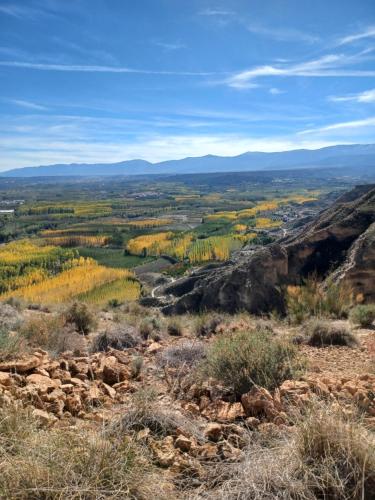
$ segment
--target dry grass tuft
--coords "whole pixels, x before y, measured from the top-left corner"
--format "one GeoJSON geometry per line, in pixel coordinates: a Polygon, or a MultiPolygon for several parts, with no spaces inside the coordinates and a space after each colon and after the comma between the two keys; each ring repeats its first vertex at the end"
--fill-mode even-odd
{"type": "MultiPolygon", "coordinates": [[[[29,411],[16,407],[1,407],[0,415],[0,498],[25,499],[71,499],[138,498],[155,497],[151,479],[153,472],[140,448],[129,438],[104,435],[102,431],[91,429],[41,429],[29,411]]],[[[161,493],[157,498],[166,498],[161,493]]]]}
{"type": "Polygon", "coordinates": [[[149,429],[154,436],[159,437],[164,437],[170,435],[176,435],[177,429],[200,440],[204,439],[203,435],[195,423],[180,413],[172,409],[165,409],[158,404],[156,393],[151,389],[146,388],[135,393],[128,410],[123,414],[121,418],[112,424],[109,430],[109,434],[122,435],[136,433],[144,429],[149,429]]]}
{"type": "Polygon", "coordinates": [[[239,464],[219,466],[211,476],[211,482],[205,485],[199,493],[191,498],[200,498],[226,500],[269,500],[273,499],[292,500],[338,499],[343,500],[372,500],[375,489],[375,448],[374,435],[369,432],[354,417],[348,420],[340,410],[316,402],[296,423],[295,431],[275,438],[271,444],[253,436],[251,445],[245,450],[245,459],[239,464]]]}
{"type": "Polygon", "coordinates": [[[307,344],[314,347],[322,347],[335,345],[338,346],[357,347],[359,341],[345,325],[339,325],[321,320],[311,320],[306,326],[307,344]]]}

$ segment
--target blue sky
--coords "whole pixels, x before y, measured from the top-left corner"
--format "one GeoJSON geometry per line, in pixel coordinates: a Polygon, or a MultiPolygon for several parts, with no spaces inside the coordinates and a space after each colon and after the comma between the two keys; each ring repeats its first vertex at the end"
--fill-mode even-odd
{"type": "Polygon", "coordinates": [[[315,148],[338,143],[375,142],[375,0],[38,0],[0,0],[0,171],[16,167],[65,162],[110,162],[138,158],[154,161],[208,154],[235,155],[249,150],[278,151],[302,147],[315,148]]]}

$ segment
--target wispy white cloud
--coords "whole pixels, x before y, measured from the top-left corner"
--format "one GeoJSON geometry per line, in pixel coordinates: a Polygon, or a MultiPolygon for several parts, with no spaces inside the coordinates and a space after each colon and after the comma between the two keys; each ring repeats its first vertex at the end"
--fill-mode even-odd
{"type": "Polygon", "coordinates": [[[367,128],[371,127],[371,128],[375,127],[375,117],[370,117],[363,119],[336,123],[316,128],[307,129],[303,131],[299,132],[299,135],[305,135],[315,133],[320,133],[318,134],[329,132],[343,131],[350,130],[367,128]]]}
{"type": "Polygon", "coordinates": [[[230,77],[223,82],[231,87],[239,89],[252,88],[255,80],[261,77],[370,77],[375,76],[375,70],[368,70],[348,69],[347,66],[353,65],[357,64],[363,60],[363,53],[350,56],[343,54],[332,54],[326,55],[318,59],[295,64],[280,64],[276,66],[268,65],[260,66],[244,71],[238,73],[230,77]]]}
{"type": "Polygon", "coordinates": [[[47,111],[48,109],[47,107],[28,101],[24,100],[12,99],[14,100],[9,100],[9,102],[17,106],[28,109],[38,111],[47,111]]]}
{"type": "Polygon", "coordinates": [[[117,64],[117,60],[114,55],[103,49],[94,47],[88,48],[83,45],[67,39],[55,36],[51,38],[52,42],[56,44],[56,46],[63,49],[63,50],[84,56],[86,59],[89,58],[96,61],[102,61],[107,64],[111,64],[113,65],[117,64]]]}
{"type": "Polygon", "coordinates": [[[86,65],[60,64],[38,63],[14,61],[0,61],[0,66],[38,70],[45,71],[79,72],[106,73],[120,73],[154,75],[188,76],[211,76],[221,74],[216,72],[192,71],[174,71],[152,70],[137,69],[133,68],[104,65],[86,65]]]}
{"type": "Polygon", "coordinates": [[[318,42],[321,39],[317,36],[291,28],[287,28],[267,27],[262,25],[256,24],[247,24],[246,27],[248,31],[255,34],[264,36],[280,41],[302,41],[310,43],[318,42]]]}
{"type": "Polygon", "coordinates": [[[14,18],[21,19],[29,19],[34,20],[44,16],[51,17],[49,16],[55,17],[55,15],[51,12],[41,9],[35,7],[31,7],[26,5],[21,5],[14,3],[6,3],[0,6],[0,14],[8,15],[14,18]]]}
{"type": "Polygon", "coordinates": [[[217,8],[207,8],[199,12],[199,15],[217,17],[217,16],[222,17],[231,17],[236,15],[236,12],[232,10],[223,9],[217,8]]]}
{"type": "Polygon", "coordinates": [[[173,51],[187,48],[186,44],[185,44],[178,42],[171,42],[153,41],[154,45],[158,46],[167,51],[173,51]]]}
{"type": "Polygon", "coordinates": [[[337,102],[344,102],[351,101],[359,103],[375,103],[375,89],[371,89],[360,93],[352,94],[344,96],[331,96],[328,98],[330,101],[337,102]]]}
{"type": "Polygon", "coordinates": [[[355,34],[349,35],[338,40],[338,45],[344,45],[359,41],[365,39],[371,38],[375,38],[375,26],[370,26],[360,32],[355,34]]]}
{"type": "Polygon", "coordinates": [[[269,89],[269,93],[273,95],[277,95],[285,93],[286,92],[278,88],[274,87],[273,87],[269,89]]]}

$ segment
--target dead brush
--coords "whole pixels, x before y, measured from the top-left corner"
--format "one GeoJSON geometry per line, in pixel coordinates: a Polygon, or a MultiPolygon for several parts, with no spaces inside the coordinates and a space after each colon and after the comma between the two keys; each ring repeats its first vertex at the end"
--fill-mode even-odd
{"type": "Polygon", "coordinates": [[[347,326],[339,324],[335,324],[331,322],[322,320],[315,319],[310,321],[304,326],[306,344],[314,347],[337,346],[357,347],[358,341],[355,335],[351,332],[347,326]]]}
{"type": "Polygon", "coordinates": [[[56,429],[40,428],[39,423],[28,410],[3,406],[0,410],[0,490],[2,498],[23,499],[39,499],[52,500],[66,498],[77,500],[90,499],[156,498],[165,498],[161,481],[159,493],[152,492],[155,479],[153,469],[142,449],[129,438],[104,435],[103,431],[94,428],[56,429]]]}
{"type": "Polygon", "coordinates": [[[123,435],[137,433],[142,430],[149,429],[154,436],[163,437],[170,435],[176,435],[177,429],[182,430],[184,434],[193,436],[200,441],[204,441],[204,437],[198,427],[194,422],[175,410],[168,408],[164,408],[158,403],[156,393],[151,389],[142,389],[133,395],[129,408],[122,416],[122,417],[111,424],[107,430],[108,434],[123,435]]]}
{"type": "Polygon", "coordinates": [[[21,325],[22,321],[22,316],[17,308],[11,304],[7,303],[0,303],[0,330],[15,330],[21,325]]]}
{"type": "Polygon", "coordinates": [[[35,347],[49,348],[55,341],[56,337],[64,328],[64,319],[62,316],[54,315],[47,315],[43,314],[43,315],[34,316],[25,321],[20,329],[20,333],[26,338],[29,344],[35,347]]]}
{"type": "Polygon", "coordinates": [[[19,333],[6,331],[7,330],[0,330],[0,360],[3,361],[19,357],[19,356],[28,352],[28,347],[26,342],[24,338],[19,333]]]}
{"type": "Polygon", "coordinates": [[[259,434],[253,434],[249,445],[245,452],[243,462],[236,464],[220,464],[210,471],[210,479],[197,494],[189,497],[193,499],[203,498],[211,500],[270,500],[274,499],[285,500],[305,500],[328,499],[353,500],[372,500],[375,489],[375,446],[374,435],[364,427],[355,416],[347,417],[340,407],[333,407],[315,399],[303,414],[296,415],[294,432],[284,432],[265,441],[259,434]]]}
{"type": "Polygon", "coordinates": [[[177,343],[164,349],[157,357],[157,364],[163,369],[166,382],[170,393],[177,397],[184,395],[186,387],[190,385],[194,376],[193,368],[200,363],[206,354],[206,349],[204,344],[198,341],[186,340],[177,343]]]}

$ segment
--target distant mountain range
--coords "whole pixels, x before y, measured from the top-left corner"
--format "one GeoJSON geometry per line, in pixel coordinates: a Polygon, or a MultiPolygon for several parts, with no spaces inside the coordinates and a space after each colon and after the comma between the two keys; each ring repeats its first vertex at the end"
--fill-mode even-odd
{"type": "Polygon", "coordinates": [[[171,160],[157,163],[153,163],[143,160],[137,159],[115,163],[73,164],[60,164],[19,168],[1,172],[0,176],[13,177],[76,176],[109,176],[124,175],[173,174],[256,171],[307,168],[327,168],[375,167],[375,144],[353,144],[351,145],[339,145],[313,150],[304,149],[281,152],[268,153],[262,152],[248,152],[232,157],[225,157],[210,155],[199,157],[189,157],[178,160],[171,160]]]}

